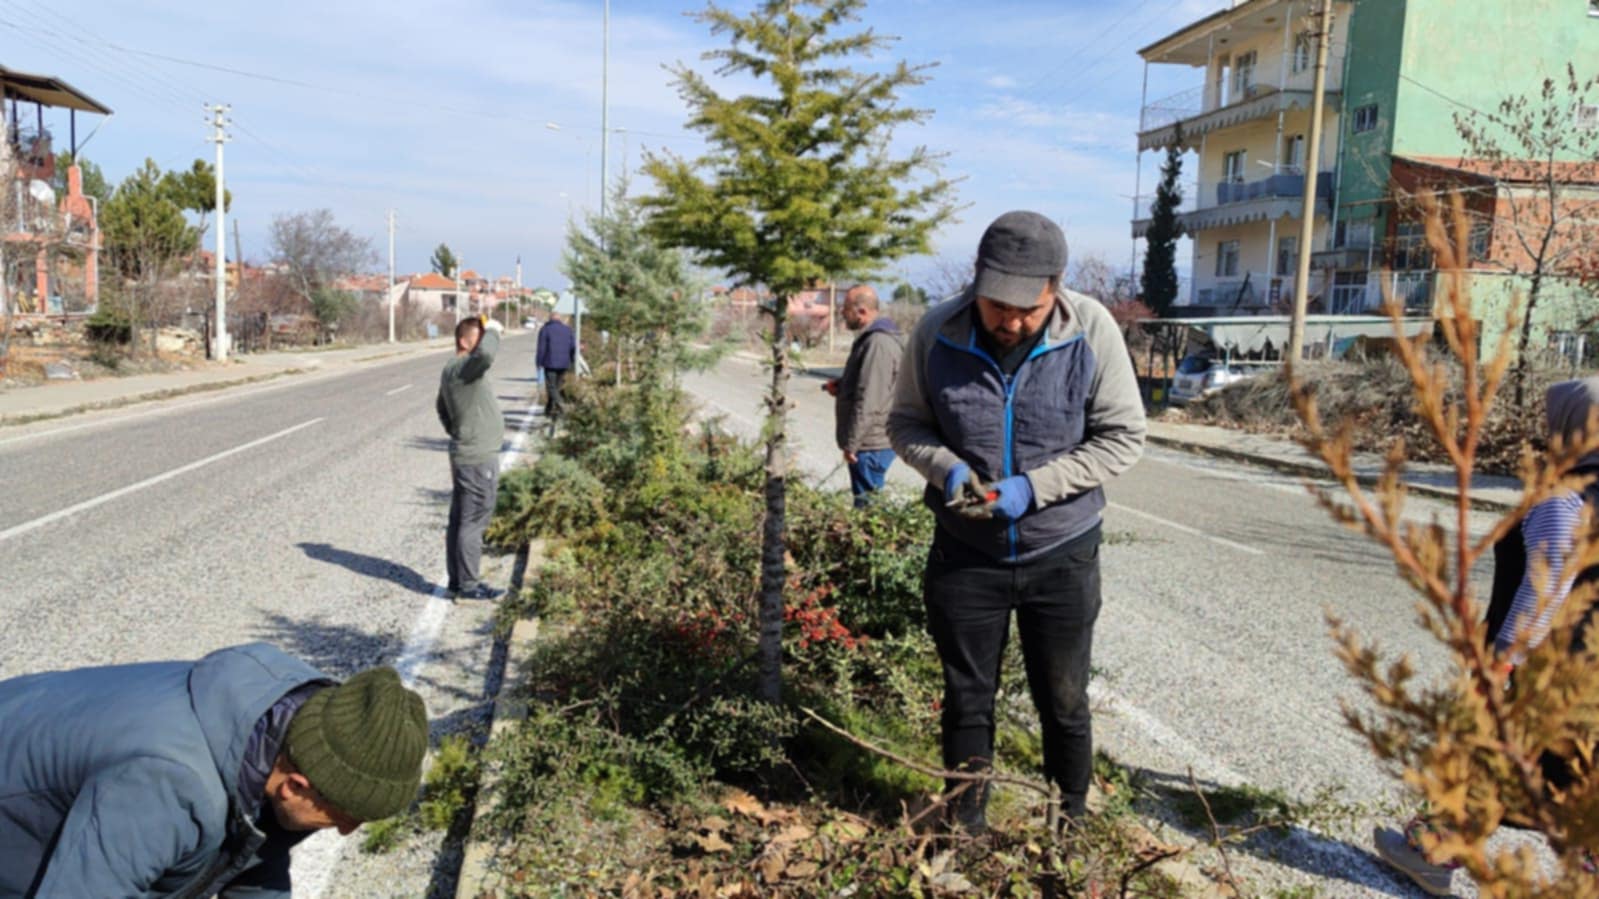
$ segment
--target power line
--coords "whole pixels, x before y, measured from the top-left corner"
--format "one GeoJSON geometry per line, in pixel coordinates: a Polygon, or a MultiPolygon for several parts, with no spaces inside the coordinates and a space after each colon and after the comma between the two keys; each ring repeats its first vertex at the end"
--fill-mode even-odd
{"type": "MultiPolygon", "coordinates": [[[[100,55],[92,55],[82,60],[135,88],[146,88],[141,92],[159,102],[174,103],[181,106],[186,102],[182,84],[174,85],[163,77],[153,76],[122,60],[116,60],[100,55]],[[112,72],[110,66],[116,66],[118,71],[112,72]],[[157,97],[156,92],[164,93],[164,97],[157,97]]],[[[37,33],[87,46],[93,43],[82,36],[89,31],[53,9],[41,13],[37,7],[24,7],[13,2],[9,4],[13,11],[31,20],[37,33]],[[73,31],[65,33],[52,29],[44,18],[45,13],[65,23],[73,31]]],[[[24,29],[15,23],[5,22],[19,32],[24,29]]],[[[55,48],[65,50],[61,44],[54,43],[55,48]]]]}
{"type": "MultiPolygon", "coordinates": [[[[224,73],[240,77],[313,91],[396,105],[409,109],[428,109],[471,118],[500,121],[515,121],[542,126],[547,119],[495,110],[481,109],[444,104],[419,102],[414,98],[368,93],[351,89],[288,78],[133,48],[100,38],[91,39],[73,35],[63,35],[43,26],[35,26],[34,30],[67,38],[86,44],[91,43],[123,54],[224,73]]],[[[629,133],[671,140],[681,140],[690,137],[685,133],[672,134],[627,128],[629,133]]],[[[0,23],[19,31],[28,30],[18,24],[0,19],[0,23]]],[[[598,131],[594,126],[564,126],[587,131],[598,131]]]]}
{"type": "Polygon", "coordinates": [[[1074,58],[1090,50],[1117,28],[1150,4],[1154,0],[1143,0],[1127,13],[1109,25],[1104,30],[1075,50],[1064,55],[1065,61],[1051,69],[1032,82],[1025,88],[1023,92],[1031,92],[1037,88],[1045,81],[1069,66],[1074,58]]]}
{"type": "MultiPolygon", "coordinates": [[[[1122,40],[1110,46],[1093,61],[1085,65],[1078,74],[1086,74],[1095,70],[1108,61],[1125,46],[1138,39],[1142,31],[1135,28],[1122,40]]],[[[1091,91],[1107,81],[1116,74],[1113,70],[1101,78],[1085,85],[1078,85],[1078,90],[1067,100],[1062,102],[1061,106],[1071,106],[1091,91]]],[[[1177,0],[1162,10],[1157,19],[1162,19],[1183,5],[1187,0],[1177,0]]],[[[1056,96],[1063,90],[1075,86],[1063,84],[1061,88],[1041,97],[1040,101],[1056,96]]]]}

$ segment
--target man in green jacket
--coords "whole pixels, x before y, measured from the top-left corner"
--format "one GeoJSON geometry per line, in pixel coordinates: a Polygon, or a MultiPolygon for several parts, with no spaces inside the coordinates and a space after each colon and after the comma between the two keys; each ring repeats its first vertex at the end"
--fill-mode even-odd
{"type": "Polygon", "coordinates": [[[499,469],[498,459],[504,435],[503,417],[488,375],[499,346],[502,327],[498,322],[473,317],[462,320],[455,329],[456,355],[443,369],[435,407],[442,425],[449,435],[452,478],[452,494],[447,533],[448,590],[452,598],[494,600],[504,593],[478,580],[483,535],[495,505],[499,469]]]}

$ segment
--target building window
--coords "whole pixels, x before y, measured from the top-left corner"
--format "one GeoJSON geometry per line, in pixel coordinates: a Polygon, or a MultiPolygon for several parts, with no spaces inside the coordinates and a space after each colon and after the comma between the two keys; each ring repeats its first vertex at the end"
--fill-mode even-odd
{"type": "Polygon", "coordinates": [[[1302,31],[1296,35],[1294,44],[1292,62],[1292,72],[1296,74],[1309,70],[1314,63],[1315,45],[1316,38],[1311,31],[1302,31]]]}
{"type": "Polygon", "coordinates": [[[1396,225],[1393,253],[1393,268],[1398,271],[1423,270],[1431,268],[1431,254],[1425,235],[1425,226],[1419,223],[1407,222],[1396,225]]]}
{"type": "Polygon", "coordinates": [[[446,293],[441,295],[441,308],[445,310],[452,310],[456,308],[457,304],[457,295],[453,293],[446,293]]]}
{"type": "Polygon", "coordinates": [[[1357,314],[1367,310],[1367,271],[1339,271],[1334,273],[1332,293],[1328,311],[1333,314],[1357,314]]]}
{"type": "Polygon", "coordinates": [[[1283,167],[1285,171],[1297,174],[1303,172],[1305,145],[1305,135],[1284,136],[1283,161],[1283,167]]]}
{"type": "Polygon", "coordinates": [[[1289,274],[1297,274],[1298,260],[1298,238],[1293,236],[1279,238],[1277,253],[1277,262],[1276,275],[1285,276],[1289,274]]]}
{"type": "Polygon", "coordinates": [[[1379,109],[1377,104],[1369,104],[1353,110],[1353,131],[1358,134],[1368,132],[1376,129],[1378,124],[1378,115],[1379,109]]]}
{"type": "Polygon", "coordinates": [[[1490,259],[1492,231],[1492,222],[1487,220],[1477,220],[1472,223],[1468,239],[1468,254],[1471,261],[1485,261],[1490,259]]]}
{"type": "Polygon", "coordinates": [[[1246,178],[1247,151],[1239,150],[1227,153],[1224,157],[1223,178],[1223,183],[1242,183],[1246,178]]]}
{"type": "Polygon", "coordinates": [[[1374,233],[1374,224],[1370,221],[1351,222],[1347,221],[1340,221],[1337,225],[1335,231],[1335,247],[1351,249],[1367,249],[1371,247],[1374,233]]]}
{"type": "Polygon", "coordinates": [[[1254,75],[1257,58],[1256,51],[1250,51],[1235,58],[1233,69],[1233,82],[1232,87],[1234,100],[1244,99],[1254,84],[1254,75]]]}
{"type": "Polygon", "coordinates": [[[1215,275],[1219,278],[1233,278],[1239,274],[1241,241],[1236,240],[1223,241],[1218,244],[1215,275]]]}

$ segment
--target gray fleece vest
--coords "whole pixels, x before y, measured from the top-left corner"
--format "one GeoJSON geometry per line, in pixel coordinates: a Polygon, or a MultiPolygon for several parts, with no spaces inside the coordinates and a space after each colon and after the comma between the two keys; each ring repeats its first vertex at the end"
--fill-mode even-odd
{"type": "MultiPolygon", "coordinates": [[[[1012,376],[1004,375],[998,363],[979,345],[974,328],[968,341],[961,345],[940,333],[931,347],[925,370],[932,410],[945,441],[983,481],[997,481],[1039,467],[1073,450],[1084,440],[1089,389],[1095,371],[1096,357],[1081,334],[1051,345],[1047,333],[1012,376]]],[[[923,496],[940,526],[957,539],[999,562],[1026,562],[1097,526],[1106,500],[1099,487],[1029,513],[1014,522],[968,520],[945,508],[942,490],[930,484],[923,496]]]]}

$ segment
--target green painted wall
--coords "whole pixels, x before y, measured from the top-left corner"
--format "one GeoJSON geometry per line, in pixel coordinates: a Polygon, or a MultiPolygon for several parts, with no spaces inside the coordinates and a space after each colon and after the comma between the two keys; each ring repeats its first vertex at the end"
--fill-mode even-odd
{"type": "Polygon", "coordinates": [[[1567,63],[1574,63],[1582,80],[1599,73],[1599,18],[1588,15],[1589,0],[1405,0],[1406,20],[1393,152],[1403,155],[1459,156],[1464,149],[1454,125],[1454,115],[1464,105],[1491,112],[1507,97],[1538,94],[1546,77],[1565,81],[1567,63]]]}
{"type": "Polygon", "coordinates": [[[1392,142],[1395,132],[1395,109],[1399,90],[1400,66],[1405,38],[1407,0],[1358,0],[1350,21],[1348,62],[1343,86],[1339,196],[1341,219],[1358,221],[1370,218],[1376,212],[1376,203],[1387,196],[1392,142]],[[1371,103],[1378,106],[1378,128],[1359,134],[1354,133],[1354,111],[1371,103]]]}
{"type": "MultiPolygon", "coordinates": [[[[1357,0],[1350,24],[1349,64],[1344,87],[1339,200],[1342,220],[1359,221],[1377,214],[1376,202],[1386,198],[1391,154],[1457,157],[1464,151],[1453,117],[1464,105],[1491,112],[1506,97],[1538,93],[1546,76],[1564,79],[1566,63],[1576,63],[1580,79],[1599,75],[1599,18],[1588,15],[1589,0],[1357,0]],[[1379,107],[1379,125],[1374,131],[1354,135],[1354,110],[1373,102],[1379,107]]],[[[1385,229],[1380,220],[1375,227],[1379,236],[1385,229]]]]}

